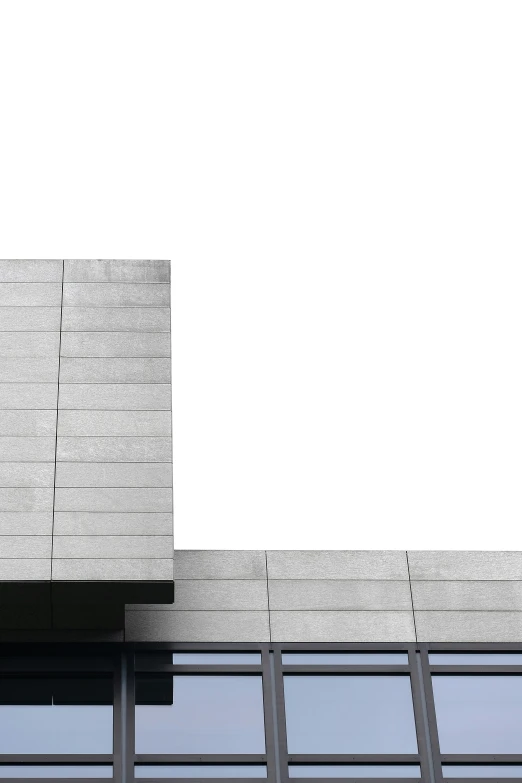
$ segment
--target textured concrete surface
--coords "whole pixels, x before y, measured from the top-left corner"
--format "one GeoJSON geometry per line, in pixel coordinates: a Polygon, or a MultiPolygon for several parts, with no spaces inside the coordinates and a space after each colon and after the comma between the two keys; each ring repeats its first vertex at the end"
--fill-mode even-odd
{"type": "Polygon", "coordinates": [[[60,388],[60,410],[121,410],[125,411],[138,410],[163,410],[170,411],[171,404],[170,385],[166,384],[65,384],[61,383],[60,388]]]}
{"type": "MultiPolygon", "coordinates": [[[[139,599],[135,584],[172,583],[172,468],[170,394],[170,263],[165,261],[75,260],[0,261],[0,581],[49,584],[67,584],[133,583],[134,602],[139,599]]],[[[67,627],[67,623],[82,623],[63,610],[36,616],[29,605],[17,614],[0,602],[0,627],[22,629],[25,616],[31,627],[67,627]]],[[[102,622],[112,622],[124,610],[113,608],[102,622]]],[[[84,612],[84,620],[93,623],[97,613],[84,612]]],[[[147,601],[153,600],[147,587],[147,601]]]]}
{"type": "Polygon", "coordinates": [[[129,605],[126,614],[126,638],[135,641],[217,641],[244,642],[268,638],[275,642],[364,642],[373,643],[426,641],[435,642],[522,642],[522,579],[518,579],[522,558],[520,552],[288,551],[231,551],[177,550],[175,554],[175,602],[171,606],[151,605],[129,605]]]}
{"type": "Polygon", "coordinates": [[[64,307],[62,311],[62,336],[67,332],[102,332],[113,331],[123,332],[128,331],[132,332],[137,331],[141,333],[150,332],[170,332],[170,308],[134,307],[99,308],[93,307],[64,307]]]}
{"type": "MultiPolygon", "coordinates": [[[[142,487],[172,487],[172,465],[168,463],[56,463],[56,487],[103,487],[107,488],[142,487]]],[[[13,486],[12,484],[2,484],[3,476],[1,462],[0,465],[0,485],[13,486]]]]}

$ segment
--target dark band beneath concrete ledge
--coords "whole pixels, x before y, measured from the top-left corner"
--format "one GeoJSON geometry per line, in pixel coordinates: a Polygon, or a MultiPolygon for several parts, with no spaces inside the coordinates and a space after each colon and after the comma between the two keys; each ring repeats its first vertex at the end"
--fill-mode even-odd
{"type": "Polygon", "coordinates": [[[126,604],[166,604],[174,602],[174,583],[170,581],[158,582],[0,582],[0,629],[50,629],[99,630],[124,628],[126,604]]]}

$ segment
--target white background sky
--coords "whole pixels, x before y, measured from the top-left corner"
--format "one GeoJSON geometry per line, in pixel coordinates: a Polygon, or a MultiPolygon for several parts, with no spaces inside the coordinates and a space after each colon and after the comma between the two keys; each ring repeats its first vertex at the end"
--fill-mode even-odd
{"type": "Polygon", "coordinates": [[[175,544],[181,548],[522,548],[522,102],[522,5],[518,2],[325,0],[229,1],[2,0],[0,7],[0,257],[170,258],[173,262],[175,544]]]}

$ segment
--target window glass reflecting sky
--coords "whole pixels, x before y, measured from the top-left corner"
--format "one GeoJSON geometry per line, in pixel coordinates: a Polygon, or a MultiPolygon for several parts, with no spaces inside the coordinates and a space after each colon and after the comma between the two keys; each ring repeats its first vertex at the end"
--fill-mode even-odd
{"type": "Polygon", "coordinates": [[[445,754],[495,754],[499,753],[514,754],[522,753],[522,676],[514,675],[499,676],[495,675],[456,675],[450,676],[436,675],[432,677],[438,729],[441,752],[445,754]]]}
{"type": "Polygon", "coordinates": [[[289,778],[377,778],[381,777],[402,778],[421,778],[420,765],[289,765],[289,778]]]}
{"type": "Polygon", "coordinates": [[[522,653],[455,653],[429,653],[429,662],[433,665],[516,665],[522,665],[522,653]]]}
{"type": "Polygon", "coordinates": [[[113,706],[109,703],[82,703],[86,701],[110,702],[112,698],[112,682],[108,680],[75,678],[70,679],[32,678],[0,678],[0,753],[17,754],[61,754],[88,753],[111,754],[113,747],[113,706]]]}
{"type": "Polygon", "coordinates": [[[316,653],[308,652],[302,653],[282,653],[282,661],[284,665],[368,665],[380,665],[384,664],[397,665],[408,665],[408,657],[407,653],[384,653],[330,652],[326,653],[318,652],[316,653]]]}
{"type": "Polygon", "coordinates": [[[285,675],[284,682],[288,748],[290,753],[318,754],[323,753],[339,754],[346,753],[417,753],[417,747],[410,680],[408,676],[306,675],[285,675]]]}
{"type": "Polygon", "coordinates": [[[265,752],[262,676],[200,676],[176,675],[172,677],[173,683],[173,697],[171,705],[137,704],[136,709],[136,753],[176,753],[195,754],[204,753],[223,754],[227,753],[256,754],[265,752]]]}

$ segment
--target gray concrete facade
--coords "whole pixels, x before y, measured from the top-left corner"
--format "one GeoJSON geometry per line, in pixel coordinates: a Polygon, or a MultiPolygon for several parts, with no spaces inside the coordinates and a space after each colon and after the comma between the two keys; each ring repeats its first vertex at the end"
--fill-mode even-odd
{"type": "Polygon", "coordinates": [[[121,608],[121,627],[125,600],[173,600],[172,467],[170,347],[170,263],[165,261],[0,260],[0,627],[67,628],[81,624],[78,601],[97,605],[103,627],[103,606],[114,598],[121,608]],[[75,589],[75,619],[63,607],[69,605],[68,584],[85,589],[75,589]]]}
{"type": "Polygon", "coordinates": [[[225,642],[364,642],[376,644],[390,642],[434,642],[461,643],[522,642],[522,552],[385,551],[230,551],[177,550],[174,555],[175,573],[175,602],[171,605],[129,605],[126,611],[125,638],[129,641],[225,642]]]}

